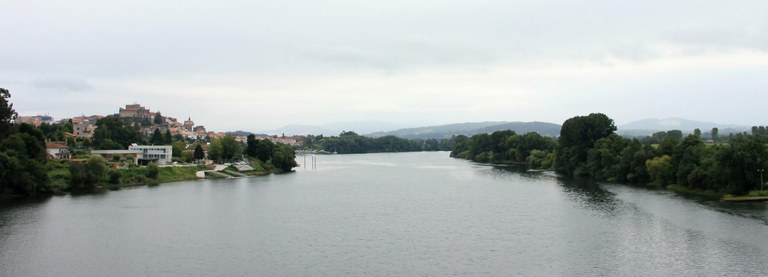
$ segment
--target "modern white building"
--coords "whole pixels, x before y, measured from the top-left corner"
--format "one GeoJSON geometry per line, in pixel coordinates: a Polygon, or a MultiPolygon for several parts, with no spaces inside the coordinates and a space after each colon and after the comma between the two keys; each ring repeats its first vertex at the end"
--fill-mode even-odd
{"type": "Polygon", "coordinates": [[[138,145],[134,144],[129,146],[128,150],[136,151],[140,151],[138,158],[138,162],[141,164],[147,164],[153,162],[158,165],[167,165],[172,163],[172,146],[168,145],[163,146],[149,145],[138,145]]]}
{"type": "Polygon", "coordinates": [[[168,165],[172,163],[172,146],[155,146],[153,145],[149,146],[132,144],[128,150],[92,150],[91,155],[99,155],[110,161],[123,161],[130,160],[135,164],[145,165],[150,163],[154,163],[158,165],[168,165]]]}

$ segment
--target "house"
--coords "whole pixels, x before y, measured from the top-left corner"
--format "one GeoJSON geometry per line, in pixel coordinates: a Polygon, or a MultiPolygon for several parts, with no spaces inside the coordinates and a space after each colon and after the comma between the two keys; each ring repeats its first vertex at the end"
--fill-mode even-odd
{"type": "Polygon", "coordinates": [[[129,150],[142,151],[137,161],[141,164],[147,164],[153,162],[159,165],[167,165],[172,163],[172,146],[168,145],[159,146],[157,145],[138,145],[134,144],[129,146],[129,150]]]}
{"type": "Polygon", "coordinates": [[[49,159],[62,160],[69,160],[73,157],[69,147],[65,145],[58,143],[50,142],[46,142],[46,147],[47,155],[49,159]]]}
{"type": "Polygon", "coordinates": [[[79,138],[85,138],[89,139],[92,138],[96,127],[95,122],[85,121],[80,121],[82,122],[74,123],[73,126],[74,131],[75,135],[79,138]]]}

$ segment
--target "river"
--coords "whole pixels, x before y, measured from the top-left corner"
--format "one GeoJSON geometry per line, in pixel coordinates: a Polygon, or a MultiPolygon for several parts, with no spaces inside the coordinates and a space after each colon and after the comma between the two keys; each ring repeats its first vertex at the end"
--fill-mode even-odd
{"type": "Polygon", "coordinates": [[[480,276],[543,275],[610,276],[641,275],[645,276],[764,275],[768,270],[768,210],[765,204],[726,204],[709,200],[683,197],[669,192],[622,185],[565,179],[550,172],[528,172],[449,158],[447,152],[317,156],[317,167],[297,168],[295,173],[249,178],[188,181],[81,196],[59,196],[43,200],[5,203],[0,206],[0,276],[480,276]]]}

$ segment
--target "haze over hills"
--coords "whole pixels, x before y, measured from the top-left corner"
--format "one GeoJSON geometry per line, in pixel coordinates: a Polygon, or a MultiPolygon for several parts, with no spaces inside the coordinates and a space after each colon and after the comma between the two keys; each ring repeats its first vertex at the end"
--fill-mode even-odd
{"type": "MultiPolygon", "coordinates": [[[[457,135],[465,135],[470,136],[482,133],[490,133],[503,130],[512,130],[519,134],[534,132],[547,136],[554,137],[559,136],[561,124],[542,122],[517,122],[501,121],[469,122],[421,127],[404,127],[400,124],[377,121],[364,121],[354,122],[350,121],[316,125],[305,125],[299,124],[289,125],[273,130],[254,132],[259,134],[282,135],[290,136],[295,135],[313,135],[336,136],[343,131],[353,131],[359,134],[371,137],[379,137],[391,135],[403,138],[413,139],[448,138],[457,135]]],[[[634,137],[647,136],[659,131],[680,130],[684,133],[692,133],[694,129],[698,128],[704,133],[708,133],[712,128],[717,127],[721,134],[749,132],[752,126],[729,124],[722,124],[677,118],[665,118],[661,119],[649,118],[628,123],[617,126],[617,134],[634,137]]]]}
{"type": "MultiPolygon", "coordinates": [[[[337,122],[319,125],[295,124],[287,125],[277,129],[256,132],[271,135],[281,135],[285,134],[286,136],[299,135],[314,135],[337,136],[344,131],[353,131],[359,134],[363,134],[382,131],[386,131],[398,129],[404,127],[403,124],[399,124],[379,121],[348,121],[344,122],[337,122]]],[[[407,127],[414,127],[412,126],[404,126],[407,127]]]]}
{"type": "Polygon", "coordinates": [[[685,133],[691,133],[697,128],[703,132],[703,133],[711,131],[711,129],[717,127],[721,134],[736,133],[750,131],[751,126],[747,126],[731,124],[721,124],[709,122],[704,122],[678,118],[664,118],[662,119],[650,118],[632,122],[617,126],[617,133],[621,135],[630,136],[643,136],[650,135],[655,132],[674,130],[679,130],[685,133]]]}
{"type": "Polygon", "coordinates": [[[503,130],[512,130],[520,134],[531,132],[537,132],[542,135],[555,137],[559,135],[561,125],[552,123],[540,122],[511,122],[501,121],[499,122],[470,122],[424,127],[400,129],[388,132],[379,132],[367,134],[365,136],[378,137],[391,135],[404,138],[415,139],[428,139],[433,138],[437,139],[448,138],[455,135],[465,135],[470,136],[482,133],[490,133],[503,130]]]}

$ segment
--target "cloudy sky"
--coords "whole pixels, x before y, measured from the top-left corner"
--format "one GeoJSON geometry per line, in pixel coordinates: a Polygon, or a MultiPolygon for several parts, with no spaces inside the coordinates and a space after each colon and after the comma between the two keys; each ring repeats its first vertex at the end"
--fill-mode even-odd
{"type": "Polygon", "coordinates": [[[575,115],[604,112],[619,124],[646,118],[682,117],[695,120],[750,125],[768,125],[768,1],[672,1],[578,1],[556,0],[523,1],[457,0],[425,1],[302,0],[248,1],[85,1],[0,0],[0,86],[10,90],[15,109],[22,115],[49,114],[57,118],[117,112],[119,106],[136,102],[167,115],[189,117],[213,130],[266,130],[288,124],[319,124],[342,121],[385,121],[409,126],[474,121],[545,121],[559,123],[575,115]]]}

